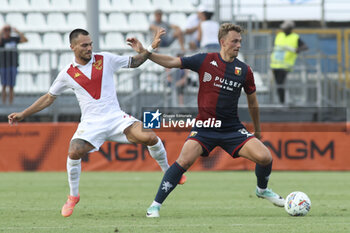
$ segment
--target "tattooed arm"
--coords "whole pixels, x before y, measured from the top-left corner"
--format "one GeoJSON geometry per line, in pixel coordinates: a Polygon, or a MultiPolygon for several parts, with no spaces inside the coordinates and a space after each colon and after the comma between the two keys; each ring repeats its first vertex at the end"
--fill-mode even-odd
{"type": "MultiPolygon", "coordinates": [[[[151,53],[143,47],[142,43],[140,42],[135,38],[128,38],[127,41],[128,45],[132,47],[138,54],[133,56],[130,64],[130,68],[134,68],[139,66],[145,62],[147,60],[151,53]]],[[[159,46],[161,40],[160,38],[164,33],[165,35],[165,30],[163,29],[159,29],[156,33],[154,37],[154,39],[151,45],[153,50],[159,46]]]]}
{"type": "Polygon", "coordinates": [[[131,59],[130,68],[134,68],[138,67],[145,62],[148,58],[150,54],[146,49],[142,49],[144,50],[140,53],[131,57],[131,59]]]}

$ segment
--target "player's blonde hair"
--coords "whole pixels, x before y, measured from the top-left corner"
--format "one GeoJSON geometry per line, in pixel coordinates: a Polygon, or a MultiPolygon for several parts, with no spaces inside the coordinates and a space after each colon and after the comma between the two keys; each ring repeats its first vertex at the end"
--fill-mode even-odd
{"type": "Polygon", "coordinates": [[[243,32],[243,29],[238,25],[237,25],[230,23],[225,23],[221,24],[218,35],[218,39],[220,43],[220,40],[224,37],[231,31],[235,31],[239,33],[243,32]]]}

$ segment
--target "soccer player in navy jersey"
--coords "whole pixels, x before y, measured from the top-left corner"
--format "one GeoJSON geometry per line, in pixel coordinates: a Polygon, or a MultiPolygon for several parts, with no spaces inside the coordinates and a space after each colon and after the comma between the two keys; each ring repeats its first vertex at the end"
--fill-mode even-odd
{"type": "Polygon", "coordinates": [[[205,120],[211,118],[221,121],[221,127],[217,128],[203,128],[193,127],[191,132],[186,141],[179,156],[174,164],[166,171],[160,185],[154,201],[147,210],[146,217],[159,217],[159,213],[161,205],[170,193],[177,185],[181,177],[200,156],[208,156],[211,151],[218,145],[234,158],[241,157],[248,159],[256,163],[255,173],[257,177],[256,195],[261,198],[267,199],[277,206],[283,207],[285,200],[280,196],[267,187],[268,182],[272,167],[272,157],[266,146],[260,141],[261,133],[259,115],[259,111],[253,72],[249,66],[236,58],[241,46],[241,27],[230,23],[225,23],[220,26],[218,37],[221,49],[219,53],[201,53],[188,57],[182,57],[182,58],[153,53],[148,57],[154,62],[168,68],[177,68],[190,69],[198,73],[200,83],[198,97],[198,112],[197,120],[205,120]],[[254,134],[247,131],[240,121],[237,114],[238,102],[242,87],[247,94],[248,106],[255,130],[254,134]]]}

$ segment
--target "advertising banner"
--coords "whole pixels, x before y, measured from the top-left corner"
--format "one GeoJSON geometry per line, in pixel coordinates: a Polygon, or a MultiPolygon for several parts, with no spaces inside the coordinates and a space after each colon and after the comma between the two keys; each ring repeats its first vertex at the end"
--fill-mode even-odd
{"type": "MultiPolygon", "coordinates": [[[[323,123],[262,123],[262,142],[269,148],[274,161],[273,170],[350,170],[350,156],[349,152],[350,138],[349,124],[323,123]]],[[[12,127],[5,123],[0,123],[0,171],[65,171],[67,155],[70,140],[77,127],[77,123],[21,123],[12,127]]],[[[87,154],[83,159],[82,169],[86,171],[156,171],[161,170],[152,157],[151,159],[146,146],[131,144],[122,144],[115,142],[105,142],[99,151],[87,154]]],[[[243,158],[234,159],[218,147],[211,152],[209,157],[201,158],[189,169],[195,171],[212,170],[250,170],[254,169],[255,164],[243,158]]],[[[187,137],[190,132],[189,130],[165,131],[154,129],[158,136],[162,139],[168,154],[169,165],[176,160],[187,137]]],[[[247,128],[252,128],[248,123],[247,128]]]]}

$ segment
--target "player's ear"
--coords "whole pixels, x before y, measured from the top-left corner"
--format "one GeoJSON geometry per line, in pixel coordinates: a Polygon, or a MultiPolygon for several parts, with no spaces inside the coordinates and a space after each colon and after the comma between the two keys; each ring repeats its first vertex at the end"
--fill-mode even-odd
{"type": "Polygon", "coordinates": [[[224,38],[221,38],[219,42],[220,43],[220,47],[223,47],[225,40],[224,38]]]}

